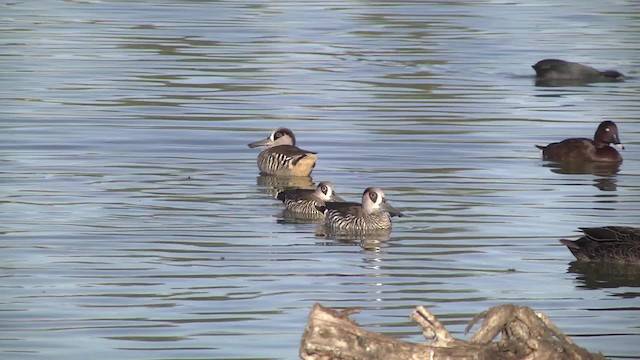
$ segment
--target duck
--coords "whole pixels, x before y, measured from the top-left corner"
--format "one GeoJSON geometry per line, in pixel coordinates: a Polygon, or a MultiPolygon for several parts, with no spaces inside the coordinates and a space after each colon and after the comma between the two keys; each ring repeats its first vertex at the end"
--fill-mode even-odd
{"type": "Polygon", "coordinates": [[[612,70],[600,71],[589,66],[578,63],[555,59],[544,59],[531,66],[536,71],[536,79],[548,81],[581,81],[585,82],[606,81],[617,81],[624,80],[624,75],[616,70],[612,70]]]}
{"type": "Polygon", "coordinates": [[[595,132],[593,140],[585,138],[572,138],[546,145],[547,146],[535,145],[538,149],[542,150],[543,159],[558,162],[572,162],[576,161],[595,162],[604,162],[617,163],[622,162],[622,157],[618,151],[609,144],[618,145],[620,149],[624,149],[620,141],[617,125],[612,121],[602,121],[595,132]]]}
{"type": "Polygon", "coordinates": [[[561,238],[560,242],[566,246],[576,258],[579,261],[589,262],[590,261],[596,261],[618,263],[631,263],[640,264],[640,228],[621,226],[607,226],[603,227],[580,228],[583,234],[579,239],[574,241],[561,238]]]}
{"type": "Polygon", "coordinates": [[[296,140],[292,130],[282,127],[273,131],[267,138],[247,144],[251,148],[262,146],[266,147],[258,154],[257,163],[259,170],[262,175],[284,176],[310,176],[316,164],[317,158],[317,153],[301,149],[296,146],[296,140]]]}
{"type": "Polygon", "coordinates": [[[287,189],[280,191],[276,194],[276,198],[284,203],[285,207],[285,211],[292,215],[300,215],[306,218],[310,217],[320,219],[324,217],[324,213],[317,208],[325,205],[325,202],[341,202],[345,201],[335,191],[332,182],[324,181],[319,183],[315,189],[287,189]]]}
{"type": "Polygon", "coordinates": [[[397,216],[400,217],[404,215],[387,202],[384,192],[380,188],[374,187],[368,187],[363,193],[361,203],[347,202],[327,202],[322,206],[316,208],[325,215],[324,224],[328,230],[336,232],[352,232],[356,233],[380,230],[388,230],[392,228],[391,217],[397,216]]]}

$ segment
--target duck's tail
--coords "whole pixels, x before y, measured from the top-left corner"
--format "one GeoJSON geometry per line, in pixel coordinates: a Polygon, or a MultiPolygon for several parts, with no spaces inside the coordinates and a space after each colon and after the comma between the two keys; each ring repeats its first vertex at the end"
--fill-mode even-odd
{"type": "Polygon", "coordinates": [[[589,261],[592,260],[589,256],[589,254],[579,245],[577,241],[574,241],[565,239],[561,239],[559,240],[563,245],[567,246],[568,250],[575,256],[577,260],[585,261],[589,261]]]}

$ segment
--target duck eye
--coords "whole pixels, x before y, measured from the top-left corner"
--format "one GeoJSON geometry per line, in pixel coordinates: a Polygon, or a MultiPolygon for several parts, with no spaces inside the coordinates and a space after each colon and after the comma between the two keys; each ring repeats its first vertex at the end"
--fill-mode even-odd
{"type": "Polygon", "coordinates": [[[274,136],[274,139],[277,139],[285,135],[283,134],[285,133],[278,131],[280,132],[276,132],[274,136]]]}
{"type": "Polygon", "coordinates": [[[371,200],[375,203],[377,201],[377,197],[378,197],[377,193],[373,192],[369,193],[369,196],[371,200]]]}
{"type": "Polygon", "coordinates": [[[325,185],[321,186],[321,191],[325,194],[327,194],[328,190],[327,186],[323,186],[325,185]]]}

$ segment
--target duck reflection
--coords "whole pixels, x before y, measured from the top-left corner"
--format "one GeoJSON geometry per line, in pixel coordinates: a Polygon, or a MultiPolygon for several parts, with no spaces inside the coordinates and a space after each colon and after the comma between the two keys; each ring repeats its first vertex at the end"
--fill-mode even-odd
{"type": "Polygon", "coordinates": [[[594,183],[593,185],[602,191],[613,191],[617,190],[617,179],[616,177],[620,169],[620,163],[592,162],[577,162],[555,163],[545,163],[543,166],[550,168],[550,171],[555,173],[572,175],[579,174],[591,174],[599,177],[594,179],[594,183]]]}
{"type": "Polygon", "coordinates": [[[313,180],[310,176],[283,176],[261,175],[257,177],[257,184],[259,187],[266,188],[266,192],[270,197],[275,197],[277,193],[283,190],[296,188],[309,189],[315,188],[313,180]]]}
{"type": "Polygon", "coordinates": [[[279,215],[278,218],[277,223],[284,224],[299,224],[320,223],[324,222],[324,217],[318,217],[318,215],[301,213],[292,211],[288,209],[284,209],[279,215]]]}
{"type": "Polygon", "coordinates": [[[538,87],[570,87],[587,86],[595,82],[617,82],[621,80],[604,80],[596,81],[588,79],[542,79],[536,78],[534,85],[538,87]]]}
{"type": "Polygon", "coordinates": [[[333,246],[359,246],[364,250],[368,252],[379,252],[384,248],[389,247],[388,240],[390,241],[391,229],[387,229],[372,231],[357,233],[344,233],[332,231],[323,224],[318,224],[316,231],[316,238],[324,240],[317,243],[318,245],[333,246]]]}
{"type": "Polygon", "coordinates": [[[601,176],[615,176],[619,172],[621,163],[593,162],[567,162],[559,163],[551,162],[544,165],[545,167],[549,167],[552,172],[562,174],[591,174],[601,176]]]}
{"type": "MultiPolygon", "coordinates": [[[[579,286],[590,289],[619,288],[617,287],[640,287],[640,267],[634,264],[618,263],[596,262],[585,262],[573,261],[566,272],[575,274],[578,281],[583,285],[579,286]]],[[[640,293],[636,293],[633,297],[640,296],[640,293]]]]}

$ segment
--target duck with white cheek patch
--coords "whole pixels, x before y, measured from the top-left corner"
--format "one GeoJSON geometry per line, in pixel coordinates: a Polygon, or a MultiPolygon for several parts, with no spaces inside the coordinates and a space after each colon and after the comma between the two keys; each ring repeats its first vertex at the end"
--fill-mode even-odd
{"type": "Polygon", "coordinates": [[[353,233],[381,230],[392,229],[391,217],[404,215],[388,203],[383,192],[380,188],[372,187],[368,187],[364,192],[362,196],[362,203],[342,202],[328,202],[323,206],[317,208],[325,214],[325,225],[329,230],[340,232],[353,233]]]}

